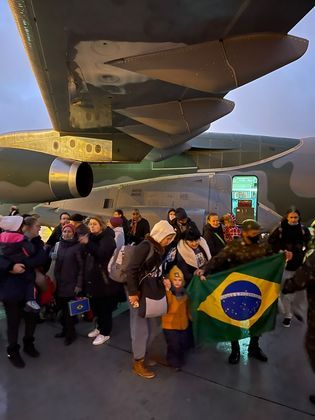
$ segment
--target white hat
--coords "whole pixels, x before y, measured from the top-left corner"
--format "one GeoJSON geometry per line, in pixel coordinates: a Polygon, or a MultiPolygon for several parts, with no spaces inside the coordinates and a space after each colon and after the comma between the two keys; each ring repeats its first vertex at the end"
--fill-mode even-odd
{"type": "Polygon", "coordinates": [[[24,219],[23,218],[23,217],[19,215],[16,215],[12,216],[0,216],[0,228],[4,230],[9,231],[15,232],[18,231],[22,224],[24,219]]]}
{"type": "Polygon", "coordinates": [[[152,231],[151,229],[150,235],[156,242],[160,243],[163,239],[169,235],[176,235],[176,233],[174,229],[171,224],[167,221],[165,220],[161,220],[153,226],[152,231]]]}

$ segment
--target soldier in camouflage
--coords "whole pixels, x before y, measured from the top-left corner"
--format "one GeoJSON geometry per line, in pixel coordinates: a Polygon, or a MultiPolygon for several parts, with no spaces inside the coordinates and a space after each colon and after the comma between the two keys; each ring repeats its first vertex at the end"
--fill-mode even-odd
{"type": "MultiPolygon", "coordinates": [[[[247,263],[253,260],[258,259],[273,254],[273,251],[270,245],[266,242],[260,242],[260,226],[255,220],[247,219],[242,224],[242,237],[233,241],[223,249],[204,266],[204,276],[221,271],[230,269],[239,265],[247,263]]],[[[249,356],[265,362],[269,359],[267,357],[259,346],[259,337],[251,337],[248,350],[249,356]]],[[[240,350],[239,341],[231,341],[232,351],[229,357],[229,363],[234,364],[239,363],[240,357],[240,350]]],[[[289,259],[291,255],[288,253],[287,258],[289,259]]]]}

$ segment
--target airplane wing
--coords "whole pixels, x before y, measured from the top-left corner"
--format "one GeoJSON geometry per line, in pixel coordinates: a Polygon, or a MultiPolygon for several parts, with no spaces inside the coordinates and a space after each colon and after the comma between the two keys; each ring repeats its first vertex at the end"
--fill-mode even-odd
{"type": "MultiPolygon", "coordinates": [[[[66,137],[72,136],[109,141],[112,145],[111,160],[121,161],[126,160],[139,161],[151,151],[166,149],[165,156],[185,150],[188,141],[209,128],[210,124],[233,110],[234,103],[223,98],[228,92],[289,63],[303,55],[307,48],[307,41],[286,34],[314,7],[314,0],[266,0],[262,1],[240,0],[136,0],[8,0],[20,32],[52,121],[54,130],[66,137]]],[[[95,154],[102,152],[95,143],[95,154]]],[[[75,159],[75,143],[71,143],[75,159]]]]}

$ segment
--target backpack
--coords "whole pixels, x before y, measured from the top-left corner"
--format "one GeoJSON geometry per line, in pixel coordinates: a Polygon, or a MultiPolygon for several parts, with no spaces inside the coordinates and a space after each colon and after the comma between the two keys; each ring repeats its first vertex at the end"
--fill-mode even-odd
{"type": "MultiPolygon", "coordinates": [[[[113,280],[119,283],[126,283],[128,276],[128,268],[130,263],[133,259],[136,251],[136,246],[132,245],[128,245],[122,246],[118,253],[113,258],[110,262],[108,268],[109,277],[113,280]]],[[[144,263],[152,257],[154,253],[154,248],[150,243],[150,249],[144,263]]]]}

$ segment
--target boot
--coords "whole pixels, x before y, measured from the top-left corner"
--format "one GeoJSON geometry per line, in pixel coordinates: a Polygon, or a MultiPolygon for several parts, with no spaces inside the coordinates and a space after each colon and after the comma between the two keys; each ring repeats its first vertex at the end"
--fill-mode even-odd
{"type": "Polygon", "coordinates": [[[65,337],[64,344],[67,346],[72,344],[77,338],[76,334],[72,335],[70,335],[65,337]]]}
{"type": "Polygon", "coordinates": [[[34,358],[36,358],[40,356],[40,354],[36,349],[34,346],[34,339],[33,337],[29,338],[25,338],[24,336],[23,341],[24,345],[23,347],[23,351],[30,356],[34,358]]]}
{"type": "Polygon", "coordinates": [[[145,367],[144,363],[144,359],[140,359],[138,360],[134,360],[133,368],[133,372],[138,375],[142,377],[147,379],[151,379],[155,377],[157,375],[152,371],[151,371],[145,367]]]}
{"type": "Polygon", "coordinates": [[[315,394],[311,394],[309,397],[310,403],[311,401],[314,405],[315,403],[315,394]]]}
{"type": "Polygon", "coordinates": [[[65,338],[66,336],[65,332],[64,331],[63,329],[61,332],[55,334],[54,337],[57,338],[65,338]]]}
{"type": "Polygon", "coordinates": [[[228,362],[231,364],[238,364],[240,360],[240,349],[238,341],[232,341],[231,344],[232,350],[230,356],[229,355],[228,362]]]}
{"type": "Polygon", "coordinates": [[[263,362],[267,362],[268,361],[268,357],[266,355],[259,346],[259,337],[252,337],[248,348],[248,353],[249,357],[251,357],[263,362]]]}
{"type": "Polygon", "coordinates": [[[25,363],[21,356],[19,351],[20,347],[19,345],[14,345],[16,346],[8,346],[7,349],[7,355],[9,360],[12,364],[14,366],[18,368],[23,368],[25,367],[25,363]]]}

